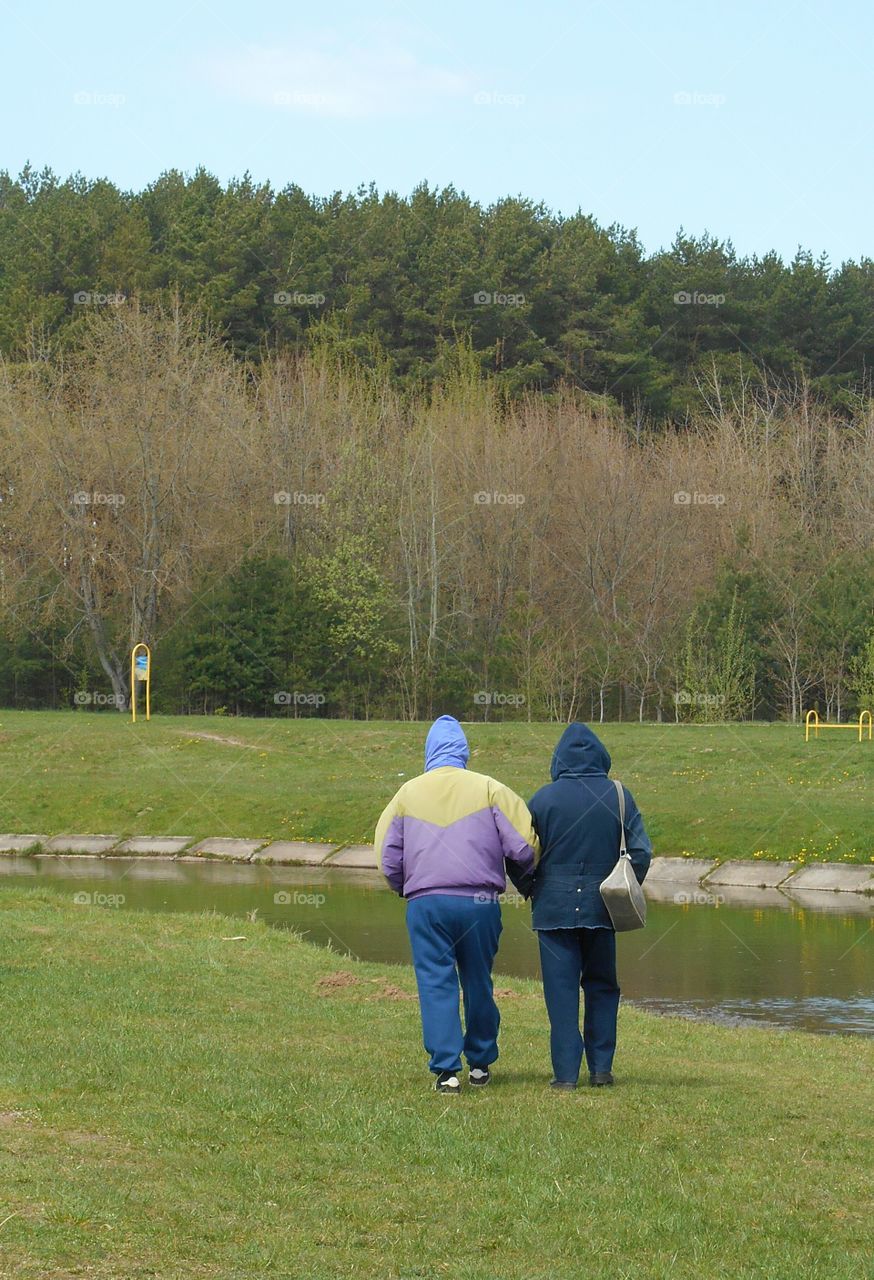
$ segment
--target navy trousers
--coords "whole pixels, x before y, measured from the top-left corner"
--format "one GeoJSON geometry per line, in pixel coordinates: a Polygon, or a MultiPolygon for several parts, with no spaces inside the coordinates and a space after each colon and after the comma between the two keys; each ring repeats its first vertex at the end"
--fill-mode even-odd
{"type": "Polygon", "coordinates": [[[500,1018],[494,999],[491,971],[502,927],[499,903],[475,898],[436,894],[412,899],[407,906],[407,922],[420,1001],[424,1046],[430,1057],[430,1069],[435,1073],[460,1070],[462,1051],[471,1067],[485,1068],[498,1058],[497,1040],[500,1018]],[[463,1033],[459,1005],[459,979],[463,998],[465,1029],[463,1033]]]}
{"type": "Polygon", "coordinates": [[[538,931],[544,995],[551,1028],[551,1053],[554,1075],[557,1080],[577,1082],[584,1052],[589,1073],[611,1071],[616,1045],[617,1018],[620,994],[616,971],[616,944],[614,930],[605,927],[538,931]],[[580,988],[585,1000],[583,1031],[581,1036],[579,1021],[580,988]]]}

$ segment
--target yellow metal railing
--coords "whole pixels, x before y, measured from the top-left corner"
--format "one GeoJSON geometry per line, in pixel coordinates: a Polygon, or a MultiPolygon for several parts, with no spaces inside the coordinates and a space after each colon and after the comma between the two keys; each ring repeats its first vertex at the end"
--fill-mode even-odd
{"type": "Polygon", "coordinates": [[[863,710],[860,714],[857,722],[839,723],[820,722],[817,710],[809,710],[805,718],[805,741],[809,741],[811,728],[813,730],[814,738],[818,738],[820,729],[848,729],[858,732],[858,741],[862,742],[867,730],[867,740],[872,741],[872,713],[868,710],[863,710]]]}

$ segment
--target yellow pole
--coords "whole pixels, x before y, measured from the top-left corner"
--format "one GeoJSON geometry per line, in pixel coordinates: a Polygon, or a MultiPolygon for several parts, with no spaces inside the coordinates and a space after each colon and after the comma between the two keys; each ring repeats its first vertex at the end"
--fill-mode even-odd
{"type": "Polygon", "coordinates": [[[142,641],[133,647],[131,653],[131,705],[132,723],[136,722],[137,681],[136,661],[138,653],[142,650],[146,656],[146,663],[145,674],[142,681],[145,685],[145,697],[146,721],[150,721],[150,688],[151,666],[151,651],[149,646],[142,641]]]}
{"type": "Polygon", "coordinates": [[[805,722],[805,742],[809,741],[809,735],[811,724],[813,724],[815,737],[818,737],[818,732],[819,722],[818,713],[815,709],[811,709],[806,715],[805,722]]]}
{"type": "Polygon", "coordinates": [[[136,723],[136,691],[135,668],[135,656],[138,645],[131,650],[131,674],[130,678],[132,723],[136,723]]]}

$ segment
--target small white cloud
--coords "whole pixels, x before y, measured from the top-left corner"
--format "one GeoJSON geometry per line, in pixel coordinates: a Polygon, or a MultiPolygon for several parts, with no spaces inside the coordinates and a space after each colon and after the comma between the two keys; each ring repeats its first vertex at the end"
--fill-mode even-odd
{"type": "Polygon", "coordinates": [[[308,38],[285,47],[248,46],[238,52],[212,56],[202,62],[200,71],[221,93],[235,99],[314,116],[342,119],[404,115],[420,109],[429,109],[452,100],[469,101],[474,86],[471,75],[429,62],[401,44],[376,41],[369,47],[342,44],[336,34],[308,38]]]}

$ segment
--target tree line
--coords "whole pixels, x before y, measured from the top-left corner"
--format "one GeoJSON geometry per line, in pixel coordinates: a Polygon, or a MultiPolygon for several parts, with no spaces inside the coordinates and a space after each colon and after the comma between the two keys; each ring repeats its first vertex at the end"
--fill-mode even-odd
{"type": "Polygon", "coordinates": [[[642,425],[634,413],[570,384],[505,400],[469,338],[445,350],[441,378],[413,391],[399,389],[388,359],[360,360],[331,341],[243,362],[202,318],[178,306],[166,309],[130,304],[93,311],[82,321],[77,344],[45,359],[7,360],[0,369],[0,704],[23,707],[127,705],[130,645],[143,640],[153,647],[157,711],[426,718],[445,710],[470,718],[797,719],[808,706],[841,719],[874,702],[874,413],[868,406],[849,419],[805,390],[746,385],[742,395],[728,394],[715,371],[707,387],[707,405],[681,427],[642,425]]]}
{"type": "Polygon", "coordinates": [[[443,380],[458,339],[467,340],[480,370],[492,376],[503,398],[516,399],[534,388],[550,395],[569,385],[617,400],[633,417],[681,421],[705,408],[714,372],[726,393],[779,385],[790,395],[807,388],[848,419],[868,392],[874,349],[874,264],[868,258],[834,267],[802,250],[787,264],[775,253],[740,258],[730,243],[679,233],[669,249],[647,255],[632,229],[602,226],[581,211],[564,217],[529,199],[507,198],[485,208],[460,191],[419,186],[407,197],[370,188],[318,198],[291,184],[278,191],[247,176],[224,185],[203,169],[189,176],[171,170],[137,193],[79,175],[66,180],[28,167],[16,178],[0,172],[0,350],[12,361],[38,358],[75,345],[91,310],[124,306],[132,298],[167,306],[176,298],[207,316],[242,362],[259,361],[270,353],[322,345],[329,337],[340,351],[388,371],[401,389],[424,389],[443,380]]]}

